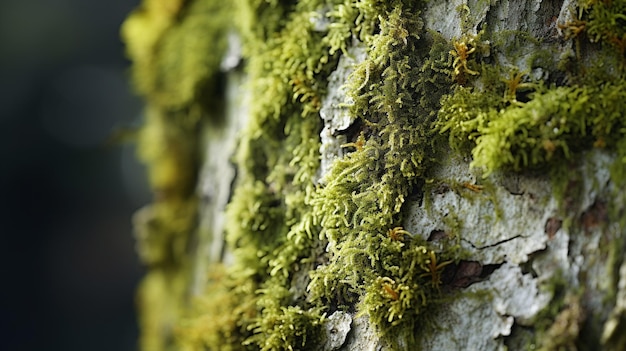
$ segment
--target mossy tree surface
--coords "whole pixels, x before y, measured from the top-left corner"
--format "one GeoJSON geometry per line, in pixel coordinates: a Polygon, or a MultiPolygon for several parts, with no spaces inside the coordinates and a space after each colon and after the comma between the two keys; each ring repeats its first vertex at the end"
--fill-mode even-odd
{"type": "Polygon", "coordinates": [[[343,349],[375,348],[398,349],[467,347],[481,349],[516,348],[570,349],[601,346],[618,350],[625,345],[618,332],[624,328],[626,269],[621,273],[626,225],[623,220],[626,137],[626,1],[508,1],[498,2],[370,0],[235,0],[145,0],[123,25],[135,86],[147,101],[145,124],[138,134],[139,156],[147,165],[156,200],[136,215],[138,249],[149,270],[138,292],[142,333],[140,345],[143,350],[259,349],[264,350],[343,349]],[[246,122],[232,156],[237,172],[236,179],[216,182],[231,191],[223,228],[209,234],[226,241],[227,253],[207,260],[197,216],[213,199],[196,189],[203,160],[213,156],[200,152],[226,127],[232,109],[244,111],[246,122]],[[226,76],[245,75],[238,108],[226,94],[226,76]],[[235,36],[241,41],[242,65],[225,64],[227,45],[236,48],[235,36]],[[454,327],[453,318],[480,319],[482,334],[454,327]],[[341,89],[328,83],[332,74],[345,69],[345,60],[354,62],[341,89]],[[326,134],[323,130],[340,118],[351,122],[326,134]],[[330,117],[320,117],[332,102],[331,95],[340,96],[330,117]],[[199,283],[194,272],[210,272],[199,283]],[[606,275],[606,282],[589,276],[606,275]]]}

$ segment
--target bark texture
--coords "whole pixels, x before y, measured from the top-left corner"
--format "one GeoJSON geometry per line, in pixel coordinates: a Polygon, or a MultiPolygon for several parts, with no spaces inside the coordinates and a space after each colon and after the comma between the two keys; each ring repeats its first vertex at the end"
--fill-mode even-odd
{"type": "Polygon", "coordinates": [[[146,0],[123,26],[137,88],[147,99],[146,122],[139,134],[140,157],[148,164],[156,200],[135,215],[138,249],[149,270],[138,292],[142,349],[147,350],[378,350],[382,349],[467,350],[626,350],[626,227],[624,186],[626,182],[626,1],[436,1],[314,0],[288,1],[238,0],[226,5],[210,0],[146,0]]]}

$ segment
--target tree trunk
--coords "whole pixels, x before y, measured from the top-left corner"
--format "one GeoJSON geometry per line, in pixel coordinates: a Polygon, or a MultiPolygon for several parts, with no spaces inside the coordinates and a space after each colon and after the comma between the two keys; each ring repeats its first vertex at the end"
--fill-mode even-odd
{"type": "Polygon", "coordinates": [[[138,140],[140,158],[147,163],[156,200],[135,215],[138,250],[149,270],[138,291],[142,349],[152,351],[176,349],[349,350],[407,349],[448,350],[552,350],[626,350],[626,286],[624,193],[626,157],[626,1],[498,1],[304,0],[298,1],[238,0],[228,4],[211,0],[145,0],[123,26],[137,90],[147,98],[146,118],[138,140]]]}

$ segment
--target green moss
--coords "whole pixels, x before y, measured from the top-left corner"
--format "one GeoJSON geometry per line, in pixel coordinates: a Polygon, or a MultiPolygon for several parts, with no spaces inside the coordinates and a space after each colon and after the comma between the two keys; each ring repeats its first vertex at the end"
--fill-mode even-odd
{"type": "Polygon", "coordinates": [[[237,280],[227,273],[227,269],[220,264],[215,264],[208,268],[209,275],[207,279],[205,291],[191,302],[182,319],[178,322],[175,334],[178,348],[183,351],[190,351],[211,349],[216,350],[234,351],[253,348],[243,346],[241,341],[249,337],[251,333],[241,321],[251,319],[256,312],[254,290],[254,282],[249,279],[241,278],[237,280]]]}
{"type": "Polygon", "coordinates": [[[188,283],[186,271],[179,266],[172,266],[162,269],[150,269],[137,287],[137,298],[138,321],[141,328],[141,335],[137,346],[143,350],[170,350],[175,349],[173,336],[174,332],[172,323],[178,321],[185,307],[184,298],[188,283]]]}
{"type": "Polygon", "coordinates": [[[249,15],[254,26],[240,29],[244,34],[248,74],[251,78],[250,90],[256,103],[250,108],[251,121],[243,137],[237,158],[240,166],[237,188],[228,209],[230,225],[227,229],[228,241],[237,259],[231,274],[238,277],[245,276],[257,282],[255,294],[257,312],[254,317],[240,321],[253,333],[244,344],[263,349],[306,349],[314,347],[319,339],[322,317],[320,309],[294,295],[289,289],[296,277],[292,272],[294,265],[307,266],[306,259],[312,260],[317,227],[307,209],[315,191],[314,179],[319,163],[318,159],[320,122],[318,115],[320,100],[325,88],[325,78],[336,63],[337,56],[329,53],[339,49],[337,39],[329,40],[330,31],[316,31],[312,21],[322,7],[321,2],[309,1],[285,6],[275,3],[239,2],[240,10],[249,15]],[[278,22],[269,19],[280,18],[278,22]]]}
{"type": "Polygon", "coordinates": [[[428,155],[433,153],[427,128],[435,115],[435,107],[440,97],[451,85],[448,52],[439,35],[423,33],[418,9],[407,6],[398,6],[381,17],[380,32],[367,40],[371,49],[368,53],[368,59],[356,67],[349,90],[355,102],[350,111],[362,120],[365,127],[356,144],[355,151],[336,161],[317,193],[313,210],[321,226],[323,238],[328,241],[329,262],[311,273],[310,298],[324,306],[342,306],[358,304],[359,311],[368,315],[385,340],[399,348],[399,340],[410,340],[420,326],[419,316],[439,301],[439,296],[436,260],[443,261],[442,256],[417,239],[395,240],[389,237],[401,220],[401,208],[408,195],[417,189],[431,160],[428,155]],[[428,48],[430,55],[426,56],[422,47],[428,48]]]}
{"type": "Polygon", "coordinates": [[[322,320],[319,308],[304,308],[290,304],[289,301],[292,294],[278,281],[265,284],[267,288],[257,291],[260,295],[258,305],[263,306],[259,316],[248,328],[253,332],[252,336],[244,341],[243,345],[255,345],[261,350],[267,351],[272,350],[308,350],[315,349],[321,336],[323,318],[322,320]]]}
{"type": "Polygon", "coordinates": [[[221,2],[207,0],[162,2],[146,0],[123,24],[122,34],[127,44],[127,52],[134,65],[131,71],[135,88],[147,101],[144,123],[138,133],[138,157],[146,164],[151,187],[154,194],[154,202],[135,216],[135,230],[140,256],[149,269],[138,290],[139,319],[141,331],[140,347],[145,350],[165,350],[175,348],[174,327],[185,311],[191,269],[188,245],[196,224],[197,200],[194,193],[199,165],[199,129],[203,120],[219,117],[213,112],[220,97],[216,92],[220,59],[225,48],[225,35],[229,8],[221,2]]]}
{"type": "MultiPolygon", "coordinates": [[[[243,172],[229,208],[229,241],[240,265],[236,275],[247,274],[259,281],[258,316],[249,322],[254,333],[247,343],[263,348],[286,349],[291,341],[304,348],[314,345],[322,310],[330,306],[344,306],[362,299],[360,310],[370,315],[382,333],[389,337],[393,334],[411,335],[415,325],[409,320],[425,305],[438,294],[437,284],[432,282],[426,262],[438,257],[424,246],[411,243],[401,253],[385,236],[401,219],[400,209],[407,195],[414,190],[426,168],[429,131],[425,128],[434,117],[439,98],[450,85],[448,48],[437,34],[424,35],[418,9],[412,5],[367,1],[360,3],[337,2],[327,13],[333,21],[326,31],[315,31],[310,19],[319,15],[320,4],[313,2],[299,2],[265,43],[250,37],[248,72],[252,79],[253,100],[259,102],[252,107],[252,120],[243,140],[238,159],[243,172]],[[360,38],[370,49],[368,59],[357,67],[348,89],[355,102],[350,111],[367,126],[357,150],[334,164],[330,175],[316,188],[314,181],[318,160],[320,122],[318,111],[327,76],[336,63],[339,53],[345,52],[350,35],[360,38]],[[323,258],[329,262],[313,272],[307,296],[295,295],[284,288],[293,285],[293,266],[314,263],[318,238],[330,243],[331,250],[323,258]],[[422,289],[390,308],[395,311],[395,318],[381,317],[390,305],[378,306],[374,300],[382,287],[376,282],[383,277],[422,289]],[[291,320],[298,331],[290,335],[285,334],[285,323],[291,320]],[[356,265],[364,269],[360,277],[351,268],[356,265]],[[404,265],[413,265],[412,270],[404,271],[404,265]],[[274,209],[277,215],[264,212],[274,209]],[[437,94],[424,94],[428,90],[437,94]]],[[[267,31],[250,31],[249,36],[265,36],[267,31]]],[[[258,16],[270,16],[267,11],[259,11],[258,16]]],[[[262,17],[256,23],[265,23],[262,17]]]]}
{"type": "MultiPolygon", "coordinates": [[[[469,87],[457,87],[454,93],[443,97],[435,127],[440,133],[448,135],[450,145],[457,150],[466,150],[470,147],[473,158],[472,167],[483,169],[485,177],[497,170],[520,170],[537,168],[556,163],[560,167],[578,152],[594,147],[612,149],[622,156],[623,124],[620,117],[624,112],[622,103],[624,86],[623,75],[614,73],[621,72],[620,64],[610,61],[599,64],[580,61],[573,65],[580,67],[569,73],[570,86],[558,86],[542,81],[532,81],[525,73],[514,67],[507,71],[494,65],[483,63],[480,77],[469,87]]],[[[587,27],[594,40],[610,40],[605,37],[622,15],[622,8],[615,2],[607,8],[605,1],[597,4],[588,4],[583,7],[583,17],[588,18],[587,27]]],[[[494,38],[492,50],[503,53],[509,62],[515,62],[512,57],[525,55],[515,50],[526,45],[519,45],[510,40],[510,36],[524,38],[523,33],[512,32],[508,33],[487,33],[494,38]]],[[[532,68],[536,67],[551,71],[555,68],[542,56],[549,55],[548,51],[540,49],[540,42],[530,41],[538,52],[529,58],[527,64],[532,68]]]]}
{"type": "MultiPolygon", "coordinates": [[[[472,152],[473,159],[472,166],[483,168],[486,176],[497,170],[504,169],[516,171],[546,165],[553,159],[571,159],[576,152],[593,147],[608,148],[614,149],[620,145],[624,135],[624,123],[621,117],[625,111],[621,102],[626,96],[624,92],[626,85],[623,79],[615,82],[594,86],[542,88],[530,95],[530,101],[502,107],[503,103],[488,105],[488,95],[465,88],[457,89],[454,95],[444,98],[439,123],[442,131],[454,130],[450,133],[453,145],[458,146],[460,141],[469,140],[475,143],[472,152]]],[[[618,148],[618,152],[621,156],[625,150],[618,148]]]]}
{"type": "Polygon", "coordinates": [[[378,236],[379,247],[373,248],[378,255],[377,259],[371,259],[369,266],[366,262],[359,265],[367,271],[372,268],[378,276],[372,279],[364,279],[365,291],[359,305],[361,311],[368,314],[370,322],[378,328],[385,340],[398,349],[402,344],[409,345],[415,345],[415,335],[428,321],[428,313],[432,312],[437,304],[443,302],[439,288],[441,270],[451,261],[443,261],[442,257],[429,248],[425,242],[421,242],[415,238],[402,240],[394,240],[390,237],[378,236]]]}
{"type": "MultiPolygon", "coordinates": [[[[173,1],[168,5],[146,0],[128,19],[124,24],[122,33],[127,44],[129,55],[134,62],[132,73],[136,89],[149,100],[151,104],[168,111],[179,111],[200,106],[215,97],[216,73],[226,47],[226,33],[229,29],[228,14],[230,10],[229,3],[206,0],[184,1],[173,1]]],[[[201,112],[195,111],[196,116],[201,112]]]]}
{"type": "MultiPolygon", "coordinates": [[[[611,175],[623,181],[626,162],[626,126],[623,122],[626,83],[616,60],[603,67],[586,67],[583,61],[572,65],[587,68],[568,72],[568,86],[533,80],[528,72],[514,67],[500,67],[493,63],[492,51],[514,63],[529,35],[521,32],[467,34],[474,20],[466,7],[459,8],[464,35],[449,43],[438,33],[425,31],[420,12],[423,2],[365,0],[356,2],[345,0],[237,0],[228,5],[208,0],[172,2],[170,7],[148,0],[129,19],[125,28],[136,84],[150,106],[140,140],[140,156],[147,164],[157,199],[144,231],[146,254],[155,265],[139,292],[146,310],[142,315],[142,345],[145,350],[158,350],[172,346],[172,325],[178,325],[177,345],[184,350],[217,349],[307,350],[319,346],[324,316],[341,308],[367,315],[385,341],[394,348],[412,346],[416,334],[429,323],[429,316],[443,301],[439,276],[444,265],[461,258],[458,234],[436,247],[401,229],[405,199],[422,192],[430,168],[435,166],[437,135],[444,137],[456,152],[472,154],[472,166],[483,170],[485,176],[497,171],[518,171],[550,166],[554,174],[579,152],[593,147],[614,150],[619,156],[611,175]],[[193,193],[198,165],[196,133],[200,122],[207,116],[216,121],[219,102],[218,68],[228,30],[236,30],[242,36],[250,100],[248,124],[243,132],[235,159],[239,172],[227,212],[226,237],[235,263],[219,276],[208,279],[206,292],[186,309],[188,266],[185,249],[195,220],[196,203],[193,193]],[[353,103],[349,109],[360,136],[346,145],[347,156],[336,160],[326,177],[318,181],[321,120],[318,116],[329,75],[355,39],[367,47],[367,58],[356,66],[346,88],[353,103]],[[148,312],[148,307],[168,301],[179,301],[160,311],[148,312]],[[308,282],[307,292],[294,290],[308,282]]],[[[623,7],[623,0],[610,2],[588,2],[583,8],[589,38],[606,43],[619,56],[623,7]]],[[[547,50],[528,57],[527,67],[554,70],[547,50]]],[[[449,216],[451,231],[463,223],[449,216]]],[[[457,192],[470,192],[464,184],[454,183],[457,192]]]]}
{"type": "Polygon", "coordinates": [[[626,21],[626,1],[622,0],[607,1],[587,0],[582,2],[581,7],[581,16],[586,22],[586,33],[592,42],[601,42],[606,45],[610,45],[614,49],[615,49],[622,59],[626,59],[626,21]]]}

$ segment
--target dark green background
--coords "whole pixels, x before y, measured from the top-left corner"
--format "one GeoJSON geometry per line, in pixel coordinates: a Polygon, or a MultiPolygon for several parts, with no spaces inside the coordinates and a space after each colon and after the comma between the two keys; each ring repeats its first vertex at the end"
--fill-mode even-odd
{"type": "Polygon", "coordinates": [[[0,350],[136,350],[137,327],[134,311],[134,290],[143,271],[134,253],[130,220],[133,211],[150,200],[142,169],[133,158],[132,145],[105,146],[106,140],[116,128],[134,126],[140,122],[141,102],[130,92],[127,76],[129,64],[124,55],[118,27],[140,0],[5,0],[0,2],[0,236],[0,350]]]}

